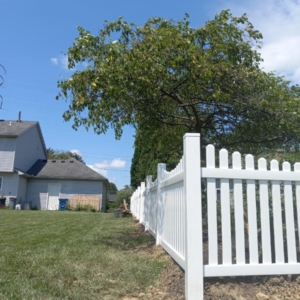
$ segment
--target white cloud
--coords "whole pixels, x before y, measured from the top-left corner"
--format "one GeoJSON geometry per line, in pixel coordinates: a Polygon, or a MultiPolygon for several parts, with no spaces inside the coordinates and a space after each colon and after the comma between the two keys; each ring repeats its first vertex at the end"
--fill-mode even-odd
{"type": "Polygon", "coordinates": [[[121,169],[126,167],[126,161],[119,158],[116,158],[110,161],[108,160],[104,160],[98,163],[96,163],[92,165],[88,165],[90,168],[104,176],[107,177],[109,169],[121,169]]]}
{"type": "Polygon", "coordinates": [[[51,62],[55,65],[58,65],[58,58],[51,58],[51,62]]]}
{"type": "Polygon", "coordinates": [[[98,173],[106,177],[107,177],[108,171],[108,170],[101,168],[100,168],[96,166],[98,164],[93,165],[86,165],[98,173]]]}
{"type": "Polygon", "coordinates": [[[114,159],[113,159],[110,164],[110,167],[113,168],[124,168],[126,165],[126,161],[122,160],[118,158],[114,159]]]}
{"type": "Polygon", "coordinates": [[[253,0],[250,2],[236,2],[230,1],[226,3],[226,6],[230,7],[233,14],[237,16],[246,12],[255,29],[259,30],[263,35],[263,46],[260,52],[264,61],[262,65],[266,71],[274,71],[278,75],[283,75],[293,82],[300,84],[300,57],[299,53],[300,45],[300,38],[299,34],[300,30],[300,0],[287,0],[283,1],[277,0],[253,0]]]}
{"type": "Polygon", "coordinates": [[[66,55],[60,55],[60,56],[55,58],[51,58],[50,61],[55,65],[59,66],[63,69],[65,70],[69,70],[68,67],[68,56],[66,55]]]}
{"type": "Polygon", "coordinates": [[[82,156],[81,152],[79,151],[80,150],[74,149],[69,151],[72,153],[74,153],[78,155],[82,156]]]}
{"type": "Polygon", "coordinates": [[[119,158],[116,158],[111,161],[107,160],[103,160],[102,162],[94,164],[95,167],[101,169],[114,168],[118,169],[120,168],[124,168],[126,165],[126,161],[119,158]]]}
{"type": "Polygon", "coordinates": [[[69,56],[65,55],[61,57],[60,60],[61,67],[66,70],[68,70],[68,57],[69,56]]]}

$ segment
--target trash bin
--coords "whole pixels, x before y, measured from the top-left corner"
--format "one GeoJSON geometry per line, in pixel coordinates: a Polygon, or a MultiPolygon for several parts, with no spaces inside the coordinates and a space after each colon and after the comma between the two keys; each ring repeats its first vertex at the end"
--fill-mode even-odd
{"type": "Polygon", "coordinates": [[[59,199],[59,210],[64,211],[67,209],[67,200],[69,199],[59,199]]]}
{"type": "Polygon", "coordinates": [[[122,210],[120,209],[115,209],[114,212],[114,217],[116,218],[120,217],[122,210]]]}
{"type": "Polygon", "coordinates": [[[9,200],[9,205],[10,209],[15,209],[16,203],[16,198],[14,197],[10,197],[9,200]]]}
{"type": "Polygon", "coordinates": [[[6,198],[0,198],[0,209],[4,209],[5,208],[6,198]]]}

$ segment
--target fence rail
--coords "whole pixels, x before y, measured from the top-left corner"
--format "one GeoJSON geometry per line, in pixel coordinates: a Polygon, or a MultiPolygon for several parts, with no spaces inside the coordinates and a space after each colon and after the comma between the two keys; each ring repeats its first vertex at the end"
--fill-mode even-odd
{"type": "Polygon", "coordinates": [[[300,226],[299,218],[300,214],[300,163],[294,164],[294,171],[291,171],[291,166],[288,162],[284,162],[280,171],[278,161],[272,160],[268,169],[267,162],[264,158],[259,158],[256,169],[253,155],[246,155],[244,160],[239,152],[234,152],[230,159],[227,150],[221,149],[217,159],[214,146],[208,145],[206,149],[206,167],[200,167],[200,134],[185,134],[184,139],[184,155],[177,167],[172,172],[167,172],[165,164],[158,164],[157,180],[152,183],[152,177],[148,175],[146,184],[144,183],[135,191],[131,199],[131,208],[134,215],[156,239],[156,244],[161,244],[164,248],[185,271],[186,299],[203,299],[203,277],[222,276],[270,275],[281,274],[300,274],[299,258],[300,226]],[[216,160],[220,162],[216,168],[216,160]],[[202,237],[203,232],[207,238],[202,237]]]}

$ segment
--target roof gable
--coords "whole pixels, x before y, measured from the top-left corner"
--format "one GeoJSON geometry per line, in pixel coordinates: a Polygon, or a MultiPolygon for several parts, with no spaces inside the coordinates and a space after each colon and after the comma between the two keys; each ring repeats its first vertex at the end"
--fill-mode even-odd
{"type": "Polygon", "coordinates": [[[31,127],[39,123],[35,121],[19,121],[21,122],[16,121],[2,120],[0,122],[0,138],[1,136],[10,137],[17,137],[22,133],[27,130],[31,127]]]}
{"type": "Polygon", "coordinates": [[[96,180],[107,181],[107,178],[106,178],[93,170],[84,164],[74,159],[70,159],[66,160],[39,160],[25,173],[36,178],[41,178],[64,179],[76,179],[96,180]]]}

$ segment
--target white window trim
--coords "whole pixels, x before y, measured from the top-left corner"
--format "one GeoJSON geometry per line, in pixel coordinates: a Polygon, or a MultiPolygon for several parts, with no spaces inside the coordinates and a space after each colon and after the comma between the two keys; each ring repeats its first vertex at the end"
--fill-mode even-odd
{"type": "Polygon", "coordinates": [[[2,190],[3,182],[3,177],[0,177],[0,192],[2,190]]]}

